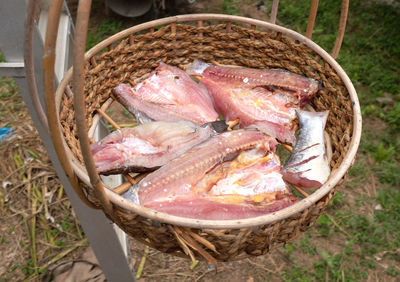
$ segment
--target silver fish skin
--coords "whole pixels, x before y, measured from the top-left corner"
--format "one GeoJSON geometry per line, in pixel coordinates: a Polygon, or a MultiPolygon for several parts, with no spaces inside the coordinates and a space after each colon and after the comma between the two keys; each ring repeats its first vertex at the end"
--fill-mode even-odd
{"type": "Polygon", "coordinates": [[[319,188],[326,182],[330,174],[330,169],[328,160],[325,149],[324,140],[324,130],[329,111],[319,112],[311,112],[300,110],[295,110],[300,124],[300,132],[290,157],[282,169],[283,179],[290,183],[306,188],[319,188]]]}

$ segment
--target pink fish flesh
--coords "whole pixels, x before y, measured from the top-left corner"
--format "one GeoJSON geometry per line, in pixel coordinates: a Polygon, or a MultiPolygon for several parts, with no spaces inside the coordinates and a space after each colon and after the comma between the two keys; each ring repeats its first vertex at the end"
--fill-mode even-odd
{"type": "Polygon", "coordinates": [[[274,154],[276,143],[275,139],[256,130],[245,129],[227,132],[214,136],[147,176],[135,187],[126,193],[125,197],[138,201],[143,205],[150,208],[178,216],[201,219],[236,219],[252,217],[275,211],[291,205],[296,200],[291,194],[280,173],[280,165],[279,158],[274,154]]]}
{"type": "Polygon", "coordinates": [[[186,153],[173,160],[153,173],[145,177],[141,182],[139,190],[140,202],[142,204],[161,199],[165,199],[174,195],[184,195],[191,190],[188,185],[193,182],[202,179],[207,172],[219,163],[233,158],[242,150],[252,148],[258,144],[265,143],[274,150],[277,142],[272,138],[256,130],[236,130],[217,135],[198,145],[193,148],[186,153]]]}
{"type": "Polygon", "coordinates": [[[123,128],[110,134],[100,141],[91,145],[92,152],[96,167],[98,172],[102,174],[109,174],[151,170],[163,165],[187,151],[194,146],[206,140],[216,133],[215,129],[221,130],[222,128],[217,126],[220,122],[209,123],[199,126],[187,121],[173,122],[168,122],[161,121],[157,122],[146,123],[132,128],[123,128]]]}
{"type": "Polygon", "coordinates": [[[241,126],[245,127],[255,123],[258,129],[276,138],[282,142],[294,144],[295,140],[295,133],[294,120],[296,117],[295,110],[303,106],[310,101],[319,89],[319,83],[315,80],[285,71],[281,70],[263,70],[240,67],[221,67],[210,65],[200,61],[196,60],[188,67],[187,72],[192,75],[201,75],[200,81],[206,87],[213,98],[217,111],[224,115],[226,120],[233,120],[239,117],[241,126]]]}
{"type": "Polygon", "coordinates": [[[330,169],[328,160],[326,155],[324,141],[324,129],[329,111],[321,112],[310,112],[298,110],[297,113],[300,125],[300,132],[291,155],[282,170],[283,177],[289,183],[306,188],[318,188],[324,184],[330,175],[330,169]]]}
{"type": "Polygon", "coordinates": [[[170,201],[164,202],[154,202],[147,205],[147,207],[176,216],[199,219],[210,220],[231,220],[249,218],[263,215],[280,210],[289,206],[296,202],[298,200],[292,195],[276,193],[275,198],[271,203],[258,205],[252,204],[234,204],[219,202],[199,197],[191,199],[175,199],[172,204],[170,201]]]}
{"type": "Polygon", "coordinates": [[[114,88],[113,92],[116,99],[142,122],[150,120],[171,121],[187,120],[197,124],[202,124],[216,120],[219,117],[214,108],[212,100],[204,86],[198,84],[190,78],[186,72],[176,67],[162,63],[150,74],[148,78],[132,87],[128,84],[121,84],[114,88]]]}

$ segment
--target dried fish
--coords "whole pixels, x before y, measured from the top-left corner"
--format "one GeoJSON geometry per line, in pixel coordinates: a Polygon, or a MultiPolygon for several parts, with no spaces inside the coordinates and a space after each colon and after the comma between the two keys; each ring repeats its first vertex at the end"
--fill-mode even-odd
{"type": "Polygon", "coordinates": [[[160,121],[147,123],[131,128],[123,128],[110,134],[100,141],[91,145],[94,160],[98,172],[105,175],[110,174],[137,171],[135,172],[154,170],[187,151],[194,146],[206,140],[218,132],[225,130],[227,125],[222,121],[209,123],[199,126],[187,121],[171,122],[160,121]]]}
{"type": "Polygon", "coordinates": [[[324,136],[324,130],[329,111],[319,112],[309,112],[298,109],[297,114],[300,125],[300,132],[291,155],[282,170],[283,176],[285,180],[292,184],[307,188],[317,188],[323,185],[330,175],[330,169],[328,159],[325,151],[324,136]]]}
{"type": "Polygon", "coordinates": [[[202,124],[217,120],[218,116],[214,108],[213,103],[205,87],[198,84],[190,78],[186,72],[176,67],[162,63],[150,74],[148,78],[138,84],[134,87],[128,84],[121,84],[113,89],[113,93],[116,99],[142,122],[147,122],[152,120],[163,121],[176,121],[185,120],[190,121],[196,124],[202,124]]]}
{"type": "Polygon", "coordinates": [[[241,126],[244,127],[254,124],[260,130],[276,138],[280,141],[286,143],[294,144],[295,140],[295,129],[294,120],[296,116],[295,110],[307,104],[316,93],[320,86],[318,81],[285,71],[281,70],[263,70],[240,67],[222,67],[210,65],[200,61],[196,60],[188,67],[187,72],[192,75],[200,75],[200,83],[204,84],[213,98],[216,110],[220,113],[228,120],[239,118],[241,126]]]}
{"type": "Polygon", "coordinates": [[[296,199],[291,194],[280,173],[280,164],[279,159],[274,152],[277,143],[275,139],[254,129],[241,129],[216,135],[147,176],[124,196],[132,200],[138,200],[143,206],[175,215],[192,218],[205,219],[236,219],[252,217],[281,209],[292,204],[296,199]]]}

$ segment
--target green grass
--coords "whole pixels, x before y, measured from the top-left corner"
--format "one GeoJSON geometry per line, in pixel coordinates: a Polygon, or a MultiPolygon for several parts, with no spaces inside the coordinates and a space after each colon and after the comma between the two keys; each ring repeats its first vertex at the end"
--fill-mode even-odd
{"type": "Polygon", "coordinates": [[[224,0],[222,6],[222,13],[232,15],[239,15],[240,13],[240,8],[239,1],[237,0],[224,0]]]}
{"type": "Polygon", "coordinates": [[[341,253],[335,254],[330,254],[325,251],[321,251],[321,259],[313,263],[314,269],[314,273],[313,273],[315,280],[320,281],[328,280],[331,281],[359,281],[368,277],[367,273],[361,269],[358,265],[354,265],[350,268],[345,267],[351,262],[351,254],[353,250],[349,249],[341,253]]]}
{"type": "Polygon", "coordinates": [[[400,273],[400,271],[393,266],[390,266],[386,271],[387,274],[393,277],[397,277],[400,273]]]}
{"type": "MultiPolygon", "coordinates": [[[[289,271],[284,272],[282,275],[287,281],[323,281],[328,274],[329,280],[335,281],[344,279],[344,281],[359,281],[367,278],[367,273],[368,269],[376,269],[377,265],[375,258],[376,255],[388,253],[386,257],[394,261],[400,262],[400,256],[397,251],[400,246],[400,239],[399,235],[400,225],[400,191],[389,187],[379,190],[376,200],[382,209],[375,210],[373,216],[362,214],[355,212],[356,209],[342,209],[345,205],[342,201],[342,196],[339,197],[340,200],[334,205],[339,205],[341,209],[335,209],[331,206],[328,210],[332,212],[336,211],[334,217],[337,225],[346,231],[346,240],[342,242],[344,245],[340,251],[336,253],[332,253],[316,246],[312,241],[318,236],[324,238],[329,242],[330,239],[338,230],[327,214],[323,214],[317,221],[317,225],[313,235],[310,231],[303,235],[298,244],[294,243],[287,244],[283,252],[292,258],[296,258],[296,251],[301,251],[309,256],[314,261],[312,271],[305,271],[296,266],[289,271]],[[317,254],[318,259],[314,259],[317,254]]],[[[396,267],[392,266],[386,270],[387,275],[394,276],[400,275],[396,267]]]]}
{"type": "MultiPolygon", "coordinates": [[[[347,191],[359,191],[360,187],[371,185],[371,179],[375,177],[377,196],[358,195],[352,202],[350,207],[345,192],[337,194],[327,210],[328,214],[322,215],[317,221],[316,228],[302,237],[298,245],[292,244],[284,251],[294,257],[297,250],[309,256],[314,261],[312,269],[305,270],[300,266],[301,262],[294,260],[294,266],[282,273],[282,277],[287,281],[360,281],[368,278],[368,271],[380,268],[375,256],[381,256],[388,263],[385,272],[389,277],[399,277],[400,273],[398,266],[400,259],[398,252],[400,245],[400,159],[400,74],[400,11],[382,2],[351,0],[347,27],[341,51],[337,60],[349,76],[356,88],[361,103],[364,122],[364,129],[357,162],[348,172],[349,180],[345,184],[347,191]],[[322,247],[311,243],[318,238],[327,242],[342,235],[346,238],[334,253],[322,247]],[[390,97],[387,103],[380,103],[378,97],[390,97]],[[373,209],[372,214],[360,211],[368,207],[373,209]]],[[[340,12],[340,1],[320,1],[313,39],[318,44],[329,52],[333,48],[340,12]]],[[[311,1],[282,0],[279,7],[278,19],[292,29],[304,34],[306,27],[306,19],[297,15],[307,15],[311,1]]]]}
{"type": "MultiPolygon", "coordinates": [[[[400,129],[400,102],[396,102],[393,106],[387,113],[384,117],[385,121],[389,124],[391,133],[395,133],[399,131],[400,129]]],[[[397,145],[398,146],[399,146],[398,142],[397,145]]]]}
{"type": "Polygon", "coordinates": [[[17,88],[17,86],[13,78],[0,77],[0,98],[5,98],[10,97],[16,94],[17,88]]]}
{"type": "Polygon", "coordinates": [[[288,282],[293,281],[302,281],[306,282],[310,281],[314,281],[313,278],[308,270],[304,269],[304,268],[297,265],[294,265],[290,271],[283,271],[281,274],[283,279],[288,282]]]}
{"type": "Polygon", "coordinates": [[[299,246],[302,252],[308,254],[309,256],[313,256],[317,254],[317,246],[309,239],[311,239],[310,235],[306,234],[305,234],[301,237],[299,246]]]}
{"type": "MultiPolygon", "coordinates": [[[[374,98],[381,95],[385,92],[396,93],[400,92],[400,78],[397,74],[400,69],[400,32],[399,10],[384,3],[375,3],[371,1],[354,0],[350,2],[348,21],[346,32],[338,61],[355,83],[367,87],[367,91],[361,91],[367,102],[375,102],[374,98]]],[[[320,1],[315,28],[313,35],[313,40],[326,50],[331,50],[334,44],[341,6],[340,1],[320,1]]],[[[304,34],[306,27],[306,19],[297,15],[306,15],[311,1],[299,1],[288,0],[280,2],[278,18],[287,26],[304,34]]]]}
{"type": "Polygon", "coordinates": [[[108,19],[104,19],[99,25],[96,30],[92,31],[88,31],[87,36],[86,44],[86,48],[87,50],[91,48],[103,40],[107,37],[114,34],[118,32],[122,29],[122,22],[108,19]]]}
{"type": "MultiPolygon", "coordinates": [[[[363,140],[359,149],[364,153],[369,154],[377,164],[372,169],[381,182],[396,185],[400,185],[400,176],[396,172],[400,170],[399,158],[400,152],[400,74],[400,32],[400,10],[382,2],[354,0],[350,2],[348,21],[342,47],[337,60],[349,76],[356,88],[362,108],[363,119],[376,119],[385,123],[388,128],[367,129],[363,134],[363,140]],[[392,101],[385,105],[378,103],[376,99],[386,94],[392,101]]],[[[320,1],[315,28],[312,39],[323,48],[328,51],[332,50],[334,44],[340,13],[341,5],[340,1],[320,1]]],[[[306,17],[299,17],[299,15],[307,15],[310,5],[310,1],[280,0],[278,18],[284,25],[299,32],[304,34],[307,24],[306,17]]]]}

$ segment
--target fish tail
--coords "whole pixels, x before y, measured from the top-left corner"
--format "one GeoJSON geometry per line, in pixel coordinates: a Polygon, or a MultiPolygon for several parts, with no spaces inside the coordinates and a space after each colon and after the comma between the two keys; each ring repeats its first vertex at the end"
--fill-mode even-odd
{"type": "Polygon", "coordinates": [[[129,190],[123,194],[121,196],[126,199],[137,204],[139,204],[138,187],[137,183],[136,185],[131,186],[129,190]]]}

